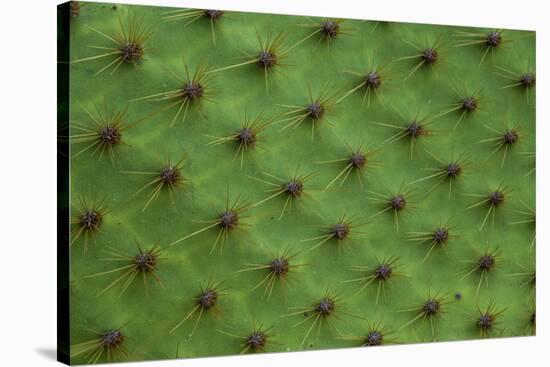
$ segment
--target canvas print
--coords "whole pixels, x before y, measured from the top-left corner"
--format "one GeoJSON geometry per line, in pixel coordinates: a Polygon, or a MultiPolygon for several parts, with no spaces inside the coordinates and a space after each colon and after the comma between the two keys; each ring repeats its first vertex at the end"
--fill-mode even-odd
{"type": "Polygon", "coordinates": [[[535,294],[535,31],[388,22],[381,20],[342,19],[204,9],[172,8],[72,1],[58,6],[58,148],[59,360],[72,364],[85,364],[343,348],[535,335],[535,294]]]}

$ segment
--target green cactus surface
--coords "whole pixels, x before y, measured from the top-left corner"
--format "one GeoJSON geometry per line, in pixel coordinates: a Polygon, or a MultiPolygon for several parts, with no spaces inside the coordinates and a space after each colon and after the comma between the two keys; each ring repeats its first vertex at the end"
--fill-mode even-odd
{"type": "Polygon", "coordinates": [[[243,353],[290,351],[535,335],[535,32],[525,31],[159,7],[72,2],[64,7],[70,18],[70,50],[70,119],[66,134],[70,143],[70,296],[70,360],[72,364],[202,357],[243,353]]]}

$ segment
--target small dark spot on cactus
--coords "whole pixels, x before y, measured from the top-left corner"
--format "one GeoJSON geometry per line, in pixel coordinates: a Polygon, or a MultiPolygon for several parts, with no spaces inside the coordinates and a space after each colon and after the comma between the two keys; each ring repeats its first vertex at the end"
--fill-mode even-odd
{"type": "Polygon", "coordinates": [[[493,267],[495,264],[495,259],[493,255],[488,254],[481,257],[478,265],[480,269],[486,271],[490,271],[493,267]]]}
{"type": "Polygon", "coordinates": [[[101,214],[97,211],[93,210],[89,210],[82,214],[79,218],[79,225],[87,231],[97,231],[100,227],[103,219],[101,214]]]}
{"type": "Polygon", "coordinates": [[[321,23],[321,30],[324,36],[327,38],[331,39],[335,37],[339,34],[340,30],[340,26],[337,21],[333,20],[326,20],[322,22],[321,23]]]}
{"type": "Polygon", "coordinates": [[[461,292],[456,292],[455,295],[455,299],[457,300],[461,300],[463,296],[461,292]]]}
{"type": "Polygon", "coordinates": [[[404,195],[403,194],[399,194],[394,196],[390,199],[390,205],[395,211],[399,211],[403,210],[406,206],[406,199],[404,195]]]}
{"type": "Polygon", "coordinates": [[[268,50],[263,50],[259,52],[257,64],[260,66],[268,69],[276,65],[277,65],[278,59],[277,61],[277,56],[272,52],[268,50]]]}
{"type": "Polygon", "coordinates": [[[111,8],[113,9],[111,10],[116,10],[119,8],[115,5],[114,4],[111,8]]]}
{"type": "Polygon", "coordinates": [[[529,322],[531,326],[535,326],[536,324],[536,313],[537,312],[533,311],[530,317],[529,322]]]}
{"type": "Polygon", "coordinates": [[[494,324],[495,318],[496,317],[492,314],[487,312],[482,314],[481,314],[478,319],[478,323],[477,323],[480,330],[485,333],[491,330],[494,324]]]}
{"type": "Polygon", "coordinates": [[[247,347],[255,351],[261,351],[264,347],[266,343],[267,339],[266,334],[260,331],[256,331],[246,338],[246,343],[245,343],[247,347]]]}
{"type": "Polygon", "coordinates": [[[127,42],[122,44],[120,48],[121,56],[123,62],[130,63],[134,63],[139,61],[143,55],[144,51],[142,47],[139,43],[135,42],[127,42]]]}
{"type": "Polygon", "coordinates": [[[453,163],[448,164],[445,169],[446,174],[448,178],[454,178],[459,176],[462,172],[462,168],[461,164],[457,162],[453,162],[453,163]]]}
{"type": "Polygon", "coordinates": [[[425,302],[422,308],[422,311],[424,315],[429,316],[433,316],[437,315],[440,311],[440,301],[434,298],[431,298],[425,302]]]}
{"type": "Polygon", "coordinates": [[[215,10],[207,9],[209,10],[204,10],[204,16],[214,21],[218,20],[222,15],[223,17],[224,12],[220,10],[215,10]]]}
{"type": "Polygon", "coordinates": [[[303,191],[303,183],[297,180],[292,180],[283,185],[284,190],[287,194],[288,195],[294,198],[300,197],[302,195],[303,191]]]}
{"type": "Polygon", "coordinates": [[[432,236],[432,240],[435,244],[440,245],[445,244],[449,238],[449,233],[448,229],[441,227],[442,228],[437,228],[434,232],[432,236]]]}
{"type": "Polygon", "coordinates": [[[425,48],[422,53],[422,58],[426,64],[431,65],[435,64],[437,61],[439,56],[437,50],[434,48],[425,48]]]}
{"type": "Polygon", "coordinates": [[[160,173],[159,176],[161,180],[164,185],[168,185],[169,187],[173,187],[177,185],[181,178],[179,170],[175,167],[174,167],[170,165],[163,168],[160,173]]]}
{"type": "Polygon", "coordinates": [[[462,104],[461,106],[462,110],[467,112],[469,112],[467,113],[476,111],[478,107],[478,103],[476,98],[472,97],[466,97],[462,100],[462,104]]]}
{"type": "Polygon", "coordinates": [[[493,191],[495,192],[491,192],[488,197],[489,204],[494,207],[498,207],[504,203],[505,197],[503,192],[501,191],[493,191]]]}
{"type": "Polygon", "coordinates": [[[364,77],[364,81],[366,85],[367,88],[375,89],[379,88],[382,84],[382,79],[379,73],[375,71],[371,71],[364,77]]]}
{"type": "Polygon", "coordinates": [[[385,280],[389,279],[392,275],[393,270],[391,264],[387,263],[382,263],[384,264],[381,264],[375,269],[374,274],[376,279],[384,281],[385,280]]]}
{"type": "Polygon", "coordinates": [[[253,128],[247,127],[245,127],[240,129],[237,133],[237,139],[239,143],[247,147],[252,147],[255,145],[257,138],[256,133],[253,128]]]}
{"type": "Polygon", "coordinates": [[[121,139],[121,133],[117,127],[111,126],[105,126],[99,131],[99,135],[98,137],[100,141],[101,144],[107,146],[113,146],[119,143],[121,139]]]}
{"type": "Polygon", "coordinates": [[[383,336],[382,332],[374,330],[375,331],[370,331],[367,335],[364,341],[363,346],[377,346],[382,345],[383,341],[383,336]]]}
{"type": "Polygon", "coordinates": [[[499,46],[500,45],[502,41],[502,37],[499,31],[492,31],[487,34],[486,39],[486,45],[491,48],[495,48],[499,46]]]}
{"type": "Polygon", "coordinates": [[[194,101],[199,99],[203,96],[204,92],[204,90],[203,86],[199,83],[191,81],[189,81],[185,83],[185,84],[182,91],[183,97],[191,101],[194,101]]]}
{"type": "Polygon", "coordinates": [[[536,78],[534,73],[526,73],[522,75],[521,75],[519,79],[521,86],[527,89],[531,88],[531,87],[535,86],[536,82],[536,78]]]}
{"type": "Polygon", "coordinates": [[[318,102],[313,102],[307,106],[307,111],[310,117],[315,120],[321,120],[324,115],[325,111],[325,110],[322,104],[318,102]]]}
{"type": "Polygon", "coordinates": [[[218,298],[218,294],[216,290],[212,289],[205,289],[200,295],[198,301],[198,305],[204,310],[208,310],[212,308],[216,305],[218,298]]]}
{"type": "Polygon", "coordinates": [[[101,342],[102,346],[103,346],[109,350],[111,350],[115,349],[120,346],[124,341],[124,337],[122,333],[118,330],[108,330],[110,331],[103,332],[101,336],[101,342]]]}
{"type": "Polygon", "coordinates": [[[278,276],[282,276],[286,275],[289,271],[289,263],[288,259],[281,257],[273,260],[270,265],[270,272],[277,275],[278,276]]]}
{"type": "Polygon", "coordinates": [[[512,129],[510,129],[506,131],[503,136],[503,143],[507,145],[514,145],[519,139],[519,135],[516,130],[512,129]]]}
{"type": "Polygon", "coordinates": [[[239,221],[238,213],[236,211],[232,210],[226,210],[225,212],[221,213],[218,217],[218,224],[223,230],[227,230],[228,231],[233,229],[238,225],[239,221]]]}
{"type": "Polygon", "coordinates": [[[407,133],[410,137],[415,138],[425,134],[425,130],[423,126],[419,123],[416,121],[412,121],[407,125],[406,130],[407,133]]]}
{"type": "Polygon", "coordinates": [[[151,251],[140,251],[140,253],[134,257],[134,261],[135,267],[138,271],[147,272],[154,271],[157,265],[157,256],[155,252],[151,251]]]}
{"type": "Polygon", "coordinates": [[[338,223],[333,226],[330,232],[330,234],[336,238],[336,239],[341,240],[345,239],[348,236],[349,232],[349,227],[347,224],[343,223],[338,223]]]}
{"type": "Polygon", "coordinates": [[[349,164],[354,168],[358,169],[363,167],[367,162],[367,155],[361,152],[353,152],[351,156],[348,161],[348,165],[349,164]]]}
{"type": "Polygon", "coordinates": [[[328,297],[325,297],[319,302],[314,311],[323,316],[328,316],[334,312],[335,308],[335,304],[334,300],[328,297]]]}

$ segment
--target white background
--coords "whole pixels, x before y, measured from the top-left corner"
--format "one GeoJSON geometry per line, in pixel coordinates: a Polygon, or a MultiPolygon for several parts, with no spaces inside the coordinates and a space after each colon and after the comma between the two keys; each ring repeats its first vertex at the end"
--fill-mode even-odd
{"type": "MultiPolygon", "coordinates": [[[[56,189],[55,183],[56,133],[56,0],[14,0],[2,2],[0,13],[0,92],[0,196],[0,366],[38,366],[55,364],[56,328],[56,235],[55,231],[56,189]]],[[[383,366],[405,365],[410,366],[529,366],[548,365],[550,344],[548,311],[550,303],[548,234],[545,225],[550,202],[544,190],[550,190],[547,168],[550,117],[548,113],[549,93],[548,69],[550,65],[549,9],[544,9],[545,0],[452,0],[391,0],[375,1],[345,0],[255,0],[195,0],[139,0],[132,3],[230,9],[293,14],[405,21],[537,30],[537,156],[538,162],[537,187],[538,244],[537,248],[538,296],[537,309],[538,337],[398,346],[378,348],[299,353],[292,353],[129,364],[124,366],[256,366],[267,367],[360,365],[383,366]]]]}

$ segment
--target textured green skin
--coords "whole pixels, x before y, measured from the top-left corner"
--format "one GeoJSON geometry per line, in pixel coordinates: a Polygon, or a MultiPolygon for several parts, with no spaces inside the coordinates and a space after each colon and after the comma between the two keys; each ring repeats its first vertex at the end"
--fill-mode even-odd
{"type": "MultiPolygon", "coordinates": [[[[341,335],[324,326],[318,338],[315,331],[305,342],[307,350],[361,345],[344,337],[365,335],[368,324],[349,315],[360,315],[372,322],[381,321],[395,332],[390,336],[400,343],[431,341],[429,322],[402,328],[416,313],[400,311],[417,307],[424,301],[428,290],[445,293],[449,302],[436,325],[436,341],[472,339],[480,336],[475,327],[476,304],[483,308],[491,298],[506,311],[501,318],[501,332],[492,335],[513,336],[530,334],[528,316],[534,301],[532,288],[519,286],[523,279],[504,276],[534,266],[535,251],[529,249],[533,229],[530,224],[510,226],[509,222],[524,219],[513,210],[523,210],[520,199],[535,207],[535,175],[523,176],[535,163],[518,152],[535,151],[535,114],[533,93],[528,104],[519,89],[500,89],[509,82],[494,74],[496,66],[522,70],[525,59],[534,60],[535,40],[532,32],[507,31],[503,37],[515,38],[478,66],[483,47],[454,48],[456,27],[408,24],[379,24],[372,33],[375,22],[350,20],[343,24],[356,30],[340,37],[328,48],[324,43],[315,49],[316,37],[304,42],[289,54],[290,65],[270,77],[270,95],[266,95],[262,73],[255,64],[214,74],[215,103],[204,103],[205,121],[191,108],[185,122],[168,127],[176,110],[161,113],[123,134],[126,145],[116,147],[115,167],[106,159],[85,153],[71,160],[72,202],[80,195],[102,197],[111,212],[104,220],[101,233],[89,244],[88,254],[83,255],[81,239],[72,246],[71,277],[74,281],[71,309],[71,345],[93,339],[92,330],[107,330],[131,322],[123,328],[130,360],[174,358],[179,344],[178,357],[196,357],[239,353],[242,341],[215,331],[246,335],[251,332],[253,322],[273,327],[266,351],[298,351],[309,322],[293,328],[304,316],[286,316],[296,307],[307,306],[319,299],[327,288],[336,289],[346,304],[337,310],[340,320],[333,320],[341,335]],[[466,176],[454,183],[452,200],[448,200],[446,183],[425,198],[423,193],[434,181],[414,184],[416,210],[402,213],[398,235],[390,213],[367,219],[381,208],[369,200],[367,190],[384,193],[427,175],[421,168],[439,166],[419,145],[411,162],[407,139],[390,144],[380,144],[394,132],[366,121],[394,122],[397,114],[374,99],[370,108],[361,105],[362,93],[353,93],[335,108],[334,125],[321,125],[312,143],[308,120],[297,128],[280,132],[277,124],[265,130],[263,148],[246,156],[243,170],[232,158],[237,145],[207,146],[209,135],[225,136],[238,128],[245,111],[254,115],[262,111],[271,116],[284,111],[273,104],[307,104],[307,82],[315,95],[327,80],[338,90],[351,88],[356,79],[343,70],[363,72],[372,56],[387,61],[415,53],[403,40],[423,44],[441,35],[441,62],[433,69],[422,68],[406,82],[401,81],[415,62],[405,61],[392,63],[391,70],[397,73],[383,97],[407,116],[441,112],[456,100],[449,86],[483,87],[486,105],[452,131],[457,115],[452,113],[437,119],[424,147],[446,161],[453,152],[467,152],[472,163],[466,176]],[[284,199],[277,198],[247,212],[247,232],[231,234],[222,256],[209,253],[218,231],[212,229],[164,251],[157,275],[163,280],[165,290],[151,282],[147,298],[141,281],[135,281],[120,298],[118,287],[99,297],[97,293],[117,276],[83,277],[113,268],[113,263],[100,261],[107,245],[129,253],[135,252],[134,236],[145,249],[158,241],[162,247],[202,227],[192,220],[209,220],[224,208],[227,185],[233,198],[240,192],[246,201],[254,203],[266,197],[266,187],[246,176],[261,177],[262,170],[285,177],[299,165],[303,173],[315,172],[316,176],[305,188],[310,195],[277,222],[284,199]],[[175,161],[185,152],[189,163],[182,173],[189,180],[177,194],[174,209],[166,191],[141,214],[146,195],[132,195],[148,181],[148,176],[122,174],[122,170],[158,170],[166,156],[175,161]],[[321,190],[343,167],[313,163],[347,156],[345,143],[356,144],[357,138],[374,144],[381,166],[365,176],[366,189],[361,189],[355,175],[351,175],[341,189],[321,190]],[[270,300],[263,298],[263,288],[251,290],[263,277],[262,271],[237,273],[247,263],[265,263],[286,247],[300,253],[295,262],[309,264],[292,275],[294,280],[283,294],[277,284],[270,300]],[[386,297],[375,306],[376,284],[354,296],[361,284],[341,282],[356,277],[350,266],[373,266],[378,258],[397,255],[408,278],[394,279],[386,288],[386,297]],[[370,221],[364,238],[355,238],[339,255],[333,240],[308,253],[314,242],[299,242],[320,234],[316,226],[334,222],[343,211],[357,215],[360,222],[370,221]],[[199,283],[205,285],[210,275],[215,282],[223,281],[229,295],[220,299],[221,317],[204,316],[191,340],[187,338],[195,319],[187,321],[173,334],[167,333],[192,309],[199,283]],[[485,161],[492,148],[477,141],[494,136],[483,124],[500,129],[502,120],[522,121],[523,138],[507,157],[504,168],[500,168],[500,153],[485,161]],[[512,189],[511,198],[497,214],[494,229],[477,230],[485,209],[463,210],[477,200],[461,194],[485,194],[502,182],[512,189]],[[490,276],[489,289],[482,288],[476,300],[477,276],[459,279],[468,266],[462,261],[475,259],[488,245],[501,248],[503,262],[490,276]],[[407,231],[429,231],[452,217],[459,237],[443,249],[436,249],[425,263],[421,262],[429,247],[406,239],[407,231]],[[464,295],[459,302],[452,297],[458,290],[464,295]]],[[[155,49],[137,70],[124,64],[112,76],[108,72],[92,77],[107,61],[95,60],[71,66],[71,118],[78,121],[89,121],[78,102],[88,107],[106,102],[120,108],[128,107],[130,122],[157,110],[162,104],[142,101],[128,104],[128,100],[170,89],[174,79],[165,69],[183,72],[182,56],[194,71],[195,64],[206,59],[212,68],[238,63],[239,50],[257,52],[256,29],[262,37],[269,31],[289,30],[287,46],[307,35],[309,30],[295,25],[310,21],[301,17],[263,14],[227,13],[216,26],[216,46],[212,44],[209,22],[200,20],[184,28],[183,23],[161,21],[165,8],[120,5],[115,11],[110,5],[89,3],[72,22],[72,60],[95,54],[87,45],[105,45],[109,42],[85,26],[92,26],[110,35],[118,30],[118,15],[124,20],[128,12],[142,17],[155,32],[147,44],[155,49]]],[[[73,363],[86,363],[81,355],[73,363]]]]}

